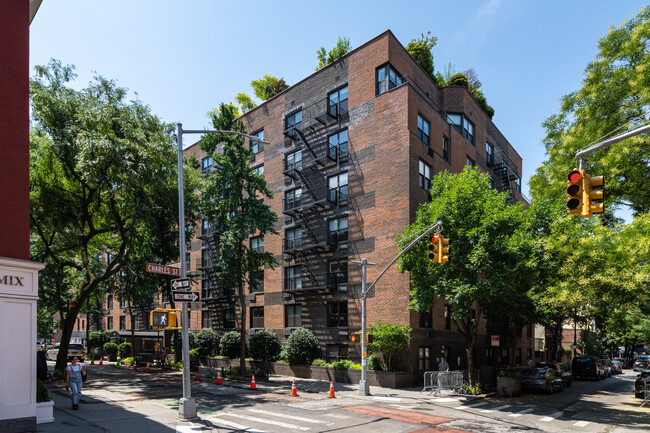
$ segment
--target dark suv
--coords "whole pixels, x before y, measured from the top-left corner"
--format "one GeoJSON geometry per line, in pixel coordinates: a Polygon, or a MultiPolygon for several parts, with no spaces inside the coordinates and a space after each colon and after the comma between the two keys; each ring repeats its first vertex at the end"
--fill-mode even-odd
{"type": "Polygon", "coordinates": [[[576,356],[572,362],[572,368],[573,378],[591,378],[599,380],[605,377],[605,370],[599,358],[591,356],[576,356]]]}

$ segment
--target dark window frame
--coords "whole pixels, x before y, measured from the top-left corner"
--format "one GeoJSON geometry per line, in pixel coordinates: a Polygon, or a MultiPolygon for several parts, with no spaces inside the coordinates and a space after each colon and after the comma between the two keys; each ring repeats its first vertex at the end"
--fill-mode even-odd
{"type": "Polygon", "coordinates": [[[328,273],[333,280],[334,284],[348,284],[348,273],[349,271],[347,258],[344,259],[332,260],[328,262],[328,273]]]}
{"type": "Polygon", "coordinates": [[[486,141],[486,161],[488,166],[492,166],[494,163],[494,146],[488,141],[486,141]]]}
{"type": "Polygon", "coordinates": [[[391,90],[403,84],[405,80],[401,74],[388,62],[376,68],[375,76],[376,90],[376,97],[391,90]],[[383,73],[383,78],[379,78],[383,73]]]}
{"type": "Polygon", "coordinates": [[[328,105],[328,113],[333,116],[336,117],[343,113],[348,111],[348,84],[346,84],[329,93],[327,101],[328,105]],[[345,89],[345,98],[341,100],[341,92],[345,89]],[[332,97],[336,95],[336,101],[332,101],[332,97]]]}
{"type": "Polygon", "coordinates": [[[445,330],[451,330],[452,326],[452,316],[451,305],[447,304],[445,304],[445,330]]]}
{"type": "Polygon", "coordinates": [[[236,313],[235,308],[231,307],[227,308],[223,308],[223,323],[224,329],[235,329],[236,325],[235,320],[236,322],[236,313]]]}
{"type": "Polygon", "coordinates": [[[348,129],[347,128],[339,130],[335,133],[328,136],[328,154],[331,159],[337,160],[348,155],[349,149],[348,142],[349,144],[349,138],[348,129]],[[341,141],[341,134],[345,134],[345,141],[341,141]],[[332,138],[336,138],[336,142],[334,144],[332,138]]]}
{"type": "Polygon", "coordinates": [[[347,301],[331,301],[327,303],[327,328],[348,328],[348,305],[347,301]]]}
{"type": "Polygon", "coordinates": [[[302,304],[291,304],[289,305],[285,305],[285,328],[297,328],[302,327],[302,304]]]}
{"type": "MultiPolygon", "coordinates": [[[[254,156],[255,155],[263,151],[264,149],[264,143],[256,141],[251,139],[250,142],[250,149],[254,156]]],[[[251,134],[250,135],[258,138],[262,140],[264,140],[264,128],[261,129],[251,134]]]]}
{"type": "Polygon", "coordinates": [[[285,170],[297,169],[302,167],[302,149],[298,149],[285,155],[285,170]],[[299,155],[299,157],[296,161],[296,155],[299,155]]]}
{"type": "Polygon", "coordinates": [[[433,356],[432,358],[433,350],[433,346],[419,346],[418,351],[418,366],[420,371],[432,371],[432,366],[433,356]]]}
{"type": "Polygon", "coordinates": [[[250,329],[264,329],[264,307],[249,307],[250,323],[250,329]]]}
{"type": "Polygon", "coordinates": [[[348,188],[349,182],[348,171],[341,173],[328,177],[327,181],[328,183],[328,200],[334,203],[339,204],[343,202],[347,202],[348,198],[348,188]],[[336,185],[332,187],[332,180],[336,179],[336,185]]]}
{"type": "Polygon", "coordinates": [[[447,162],[450,162],[450,140],[448,137],[443,135],[442,150],[442,159],[447,162]]]}
{"type": "Polygon", "coordinates": [[[294,209],[300,207],[302,204],[302,188],[301,187],[286,191],[285,190],[285,195],[284,199],[285,203],[285,210],[294,209]],[[296,192],[299,192],[299,197],[296,198],[296,192]]]}
{"type": "Polygon", "coordinates": [[[418,112],[417,122],[418,138],[424,143],[428,146],[430,146],[430,137],[431,125],[428,119],[418,112]],[[427,129],[426,133],[424,129],[427,129]],[[422,128],[420,127],[422,123],[422,128]]]}
{"type": "Polygon", "coordinates": [[[257,281],[257,285],[254,290],[252,285],[250,285],[249,290],[250,293],[263,293],[264,291],[264,270],[259,270],[261,271],[256,272],[252,277],[253,280],[257,281]]]}
{"type": "Polygon", "coordinates": [[[347,243],[349,239],[349,223],[348,216],[346,215],[336,218],[332,218],[328,220],[328,238],[332,244],[338,245],[340,243],[347,243]],[[336,230],[332,230],[332,222],[336,221],[337,226],[336,230]],[[345,221],[345,228],[342,229],[340,226],[342,221],[345,221]]]}
{"type": "Polygon", "coordinates": [[[429,311],[420,311],[419,314],[419,327],[421,328],[428,329],[432,329],[433,327],[433,313],[430,309],[429,311]]]}
{"type": "Polygon", "coordinates": [[[285,130],[294,129],[300,131],[302,130],[302,109],[299,109],[285,116],[285,130]],[[300,117],[300,119],[296,121],[296,117],[300,117]]]}
{"type": "Polygon", "coordinates": [[[302,289],[302,265],[295,265],[293,266],[288,266],[284,268],[285,270],[284,274],[285,280],[285,290],[291,291],[296,290],[302,289]]]}
{"type": "Polygon", "coordinates": [[[419,175],[418,176],[419,186],[428,192],[431,187],[431,183],[433,175],[433,167],[421,159],[419,159],[419,166],[418,171],[419,175]],[[427,168],[429,177],[427,177],[427,168]]]}
{"type": "Polygon", "coordinates": [[[249,239],[249,246],[250,250],[259,253],[263,253],[264,251],[264,236],[254,236],[249,239]]]}

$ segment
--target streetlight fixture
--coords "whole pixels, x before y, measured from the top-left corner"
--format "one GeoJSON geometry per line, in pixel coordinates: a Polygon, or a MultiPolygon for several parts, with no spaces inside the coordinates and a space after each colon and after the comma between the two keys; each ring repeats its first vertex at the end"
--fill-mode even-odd
{"type": "MultiPolygon", "coordinates": [[[[229,134],[243,136],[260,143],[271,144],[267,141],[241,132],[235,131],[201,130],[183,130],[182,123],[177,123],[178,163],[178,187],[179,209],[179,232],[180,278],[186,278],[187,274],[185,256],[186,252],[185,237],[184,200],[183,175],[183,146],[182,138],[183,134],[229,134]]],[[[188,308],[187,302],[181,302],[182,347],[183,371],[182,369],[183,387],[183,396],[179,401],[179,418],[185,420],[197,419],[196,401],[191,395],[189,352],[189,341],[188,308]]]]}

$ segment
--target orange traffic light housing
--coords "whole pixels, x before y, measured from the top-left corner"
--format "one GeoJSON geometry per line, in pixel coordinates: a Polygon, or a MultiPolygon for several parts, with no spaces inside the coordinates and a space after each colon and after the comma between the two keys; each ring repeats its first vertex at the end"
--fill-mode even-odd
{"type": "Polygon", "coordinates": [[[159,330],[165,329],[169,330],[180,329],[180,321],[177,320],[177,309],[159,309],[154,310],[150,312],[150,322],[152,327],[159,330]]]}
{"type": "Polygon", "coordinates": [[[445,237],[438,233],[438,251],[439,255],[438,259],[438,263],[443,264],[449,262],[449,250],[450,252],[449,243],[449,239],[443,238],[445,237]]]}
{"type": "Polygon", "coordinates": [[[574,169],[568,174],[567,193],[567,203],[566,205],[568,214],[574,214],[581,215],[583,207],[582,199],[583,201],[583,180],[581,171],[574,169]]]}
{"type": "Polygon", "coordinates": [[[439,261],[438,260],[439,254],[438,247],[437,236],[431,236],[429,239],[429,253],[428,257],[430,261],[435,262],[439,261]]]}
{"type": "Polygon", "coordinates": [[[604,210],[604,203],[592,203],[593,200],[602,200],[604,197],[604,189],[593,189],[604,185],[604,180],[603,176],[597,176],[591,177],[583,170],[574,169],[568,174],[567,193],[567,213],[579,215],[586,218],[590,217],[595,213],[602,213],[604,210]]]}

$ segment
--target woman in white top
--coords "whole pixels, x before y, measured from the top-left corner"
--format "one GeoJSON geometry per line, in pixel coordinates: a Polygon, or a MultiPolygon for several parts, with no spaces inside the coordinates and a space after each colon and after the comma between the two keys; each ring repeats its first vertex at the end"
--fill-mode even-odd
{"type": "Polygon", "coordinates": [[[83,383],[82,375],[85,375],[83,368],[78,362],[78,358],[74,357],[70,365],[67,366],[66,371],[66,385],[70,387],[72,394],[72,409],[77,411],[83,383]]]}

